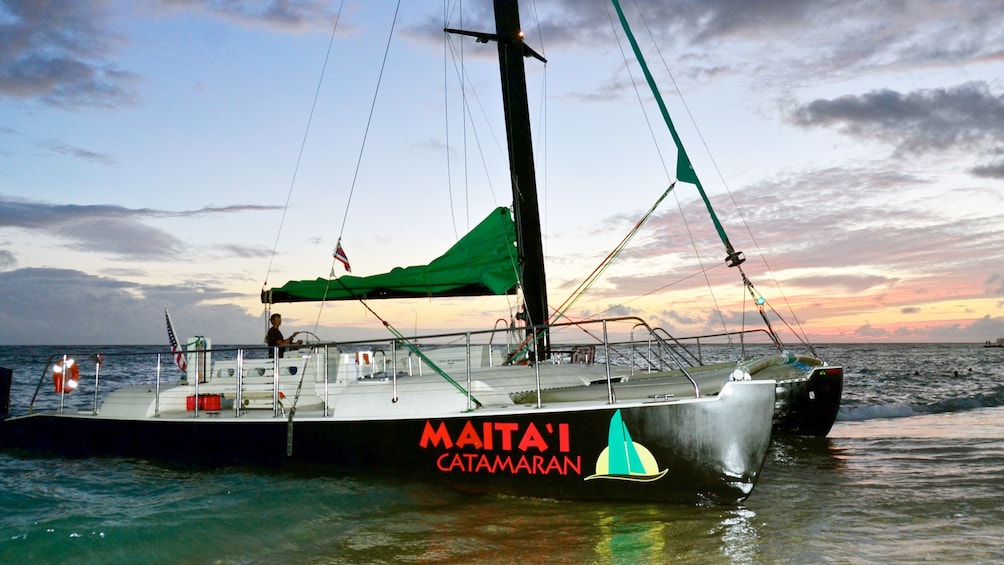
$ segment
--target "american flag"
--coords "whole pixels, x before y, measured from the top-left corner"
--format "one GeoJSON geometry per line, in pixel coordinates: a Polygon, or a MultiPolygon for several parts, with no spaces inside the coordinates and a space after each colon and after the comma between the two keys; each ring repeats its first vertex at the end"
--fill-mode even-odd
{"type": "Polygon", "coordinates": [[[182,372],[186,372],[187,367],[187,363],[178,342],[171,318],[165,305],[165,315],[167,327],[167,331],[173,354],[177,365],[182,372]]]}
{"type": "Polygon", "coordinates": [[[347,272],[351,273],[351,270],[348,258],[339,241],[333,256],[336,260],[342,263],[344,267],[347,272]]]}

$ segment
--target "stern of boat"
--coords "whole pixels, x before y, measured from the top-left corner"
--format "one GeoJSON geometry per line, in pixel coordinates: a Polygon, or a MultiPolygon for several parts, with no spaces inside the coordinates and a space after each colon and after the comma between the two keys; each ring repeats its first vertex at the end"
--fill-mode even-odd
{"type": "Polygon", "coordinates": [[[781,381],[777,383],[774,430],[781,433],[820,437],[826,437],[836,420],[842,397],[843,371],[842,367],[817,367],[806,377],[781,381]]]}

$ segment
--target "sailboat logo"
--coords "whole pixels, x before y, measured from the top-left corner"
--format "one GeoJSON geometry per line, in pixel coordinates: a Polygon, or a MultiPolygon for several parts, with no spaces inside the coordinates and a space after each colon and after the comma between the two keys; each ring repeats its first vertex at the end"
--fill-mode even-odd
{"type": "Polygon", "coordinates": [[[649,482],[657,480],[666,475],[668,469],[659,471],[657,462],[651,452],[642,445],[633,441],[622,419],[620,409],[612,415],[609,430],[608,447],[603,450],[597,459],[596,468],[596,473],[585,478],[585,480],[598,479],[609,479],[642,482],[649,482]]]}

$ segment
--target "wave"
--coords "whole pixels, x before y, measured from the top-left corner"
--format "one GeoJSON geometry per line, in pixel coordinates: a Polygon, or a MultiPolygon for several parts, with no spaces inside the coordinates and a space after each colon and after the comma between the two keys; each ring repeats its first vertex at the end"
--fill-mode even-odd
{"type": "Polygon", "coordinates": [[[841,406],[838,412],[837,421],[859,421],[883,418],[898,418],[914,416],[920,414],[914,408],[908,405],[900,404],[885,404],[881,405],[871,405],[841,406]]]}
{"type": "Polygon", "coordinates": [[[1004,406],[1004,387],[999,387],[994,390],[968,397],[950,398],[922,404],[893,403],[869,405],[844,405],[839,408],[837,421],[858,421],[885,418],[901,418],[924,414],[935,414],[968,411],[983,408],[1004,406]]]}

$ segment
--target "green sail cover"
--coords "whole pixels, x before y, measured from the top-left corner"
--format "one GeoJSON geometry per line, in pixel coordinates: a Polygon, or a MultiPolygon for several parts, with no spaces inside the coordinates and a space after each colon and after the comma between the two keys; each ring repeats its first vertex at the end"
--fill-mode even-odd
{"type": "Polygon", "coordinates": [[[363,277],[348,275],[332,279],[318,278],[314,280],[290,281],[280,287],[262,291],[262,303],[274,303],[333,300],[499,295],[515,293],[518,280],[516,270],[515,228],[508,208],[499,207],[442,255],[426,265],[393,268],[390,272],[363,277]]]}

